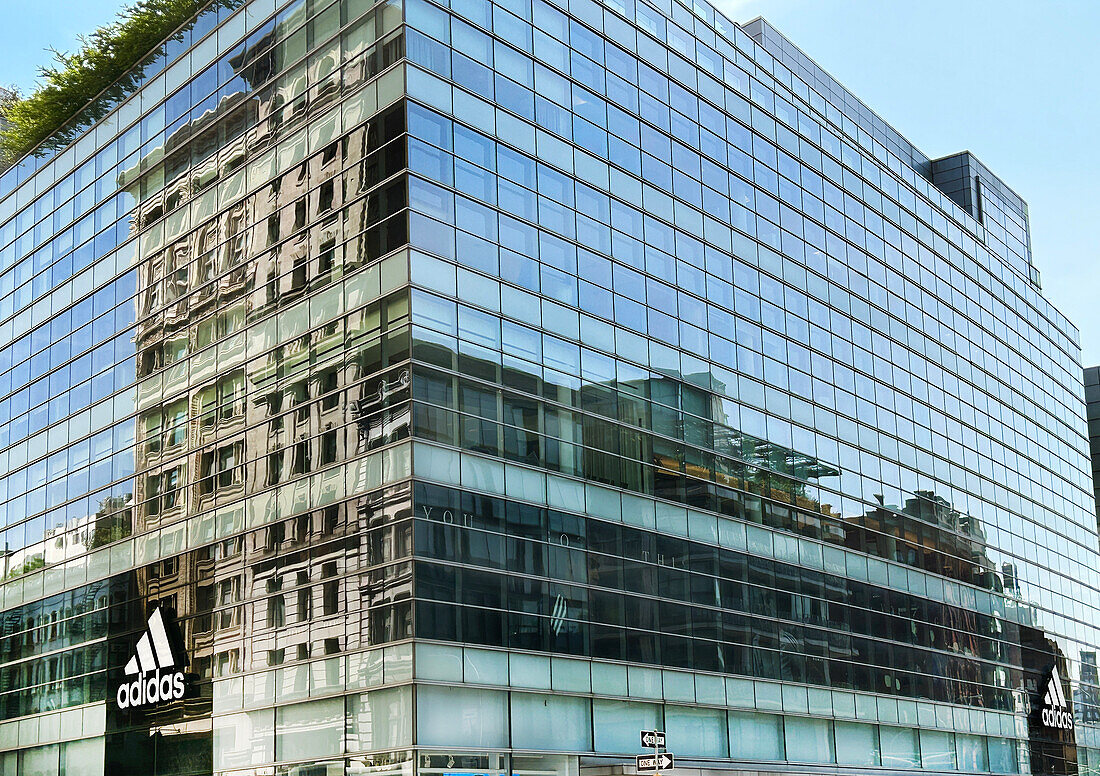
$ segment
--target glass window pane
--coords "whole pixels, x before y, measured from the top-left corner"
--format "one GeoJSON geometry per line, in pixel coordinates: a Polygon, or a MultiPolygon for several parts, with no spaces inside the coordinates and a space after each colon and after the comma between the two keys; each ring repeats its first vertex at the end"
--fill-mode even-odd
{"type": "Polygon", "coordinates": [[[665,728],[669,741],[675,742],[676,752],[685,756],[702,757],[725,758],[729,756],[727,739],[727,723],[725,711],[720,709],[696,708],[668,705],[665,711],[665,728]]]}
{"type": "Polygon", "coordinates": [[[989,770],[984,736],[960,734],[955,735],[956,741],[957,764],[958,770],[974,772],[984,772],[989,770]]]}
{"type": "Polygon", "coordinates": [[[593,703],[593,721],[595,744],[595,751],[613,753],[642,753],[638,731],[645,730],[660,729],[660,706],[653,704],[613,701],[595,699],[593,703]]]}
{"type": "Polygon", "coordinates": [[[269,762],[274,759],[274,712],[271,708],[257,711],[230,715],[215,718],[213,734],[214,764],[215,769],[235,768],[269,762]]]}
{"type": "Polygon", "coordinates": [[[103,773],[104,753],[104,737],[66,742],[63,746],[62,756],[63,760],[63,773],[67,776],[99,776],[103,773]]]}
{"type": "Polygon", "coordinates": [[[512,746],[517,748],[542,749],[553,749],[571,751],[588,751],[592,750],[591,712],[588,698],[522,693],[513,693],[511,698],[512,746]]]}
{"type": "Polygon", "coordinates": [[[53,776],[58,773],[59,765],[59,745],[53,745],[43,746],[22,750],[20,756],[19,775],[24,776],[53,776]]]}
{"type": "Polygon", "coordinates": [[[789,760],[803,762],[835,762],[831,721],[796,717],[786,717],[784,721],[786,748],[789,760]]]}
{"type": "Polygon", "coordinates": [[[782,717],[774,715],[729,711],[728,715],[730,756],[736,759],[777,761],[785,759],[785,753],[782,717]]]}
{"type": "Polygon", "coordinates": [[[502,692],[453,687],[422,686],[417,689],[417,742],[424,745],[462,746],[469,747],[508,747],[507,695],[502,692]]]}
{"type": "Polygon", "coordinates": [[[881,758],[883,767],[902,768],[920,768],[921,762],[916,730],[909,728],[904,728],[885,726],[880,726],[879,730],[881,750],[881,758]]]}
{"type": "Polygon", "coordinates": [[[924,769],[949,770],[955,770],[955,748],[952,734],[938,731],[921,730],[919,735],[922,761],[924,769]]]}
{"type": "Polygon", "coordinates": [[[1014,739],[987,738],[989,761],[989,770],[996,773],[1016,773],[1018,768],[1016,760],[1016,743],[1014,739]]]}
{"type": "Polygon", "coordinates": [[[386,748],[411,745],[412,741],[412,691],[410,687],[399,687],[381,690],[376,690],[349,697],[348,715],[349,751],[386,748]]]}
{"type": "Polygon", "coordinates": [[[875,766],[879,765],[879,747],[877,730],[874,725],[852,723],[846,722],[835,722],[834,726],[836,742],[837,763],[844,765],[875,766]]]}
{"type": "Polygon", "coordinates": [[[276,748],[278,760],[295,760],[337,754],[342,751],[342,735],[344,727],[344,698],[337,698],[306,702],[277,708],[276,748]]]}

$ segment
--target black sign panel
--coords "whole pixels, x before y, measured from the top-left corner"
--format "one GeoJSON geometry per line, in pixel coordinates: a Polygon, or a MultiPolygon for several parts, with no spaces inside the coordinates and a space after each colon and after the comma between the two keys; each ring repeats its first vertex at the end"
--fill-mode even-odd
{"type": "Polygon", "coordinates": [[[674,761],[672,753],[661,753],[656,755],[642,755],[636,756],[636,770],[640,773],[669,769],[674,767],[674,761]]]}

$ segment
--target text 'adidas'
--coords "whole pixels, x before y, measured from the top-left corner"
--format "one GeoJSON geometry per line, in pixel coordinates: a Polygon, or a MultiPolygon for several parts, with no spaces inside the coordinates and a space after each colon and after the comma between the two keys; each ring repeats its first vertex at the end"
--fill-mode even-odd
{"type": "Polygon", "coordinates": [[[126,674],[137,677],[133,681],[120,685],[116,694],[116,701],[119,709],[133,708],[165,701],[182,699],[186,691],[184,672],[165,670],[174,668],[177,662],[171,648],[160,607],[148,619],[148,629],[138,641],[135,655],[129,660],[124,669],[126,674]]]}
{"type": "Polygon", "coordinates": [[[1056,666],[1052,669],[1046,692],[1043,699],[1043,706],[1041,710],[1041,721],[1047,727],[1064,730],[1069,730],[1073,728],[1073,719],[1068,707],[1056,666]]]}

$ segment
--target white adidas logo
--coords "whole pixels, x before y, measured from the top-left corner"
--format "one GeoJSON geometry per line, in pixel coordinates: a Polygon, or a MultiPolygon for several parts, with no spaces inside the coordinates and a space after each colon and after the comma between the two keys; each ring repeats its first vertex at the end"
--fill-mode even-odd
{"type": "Polygon", "coordinates": [[[1068,709],[1068,705],[1063,691],[1061,682],[1056,667],[1052,667],[1051,673],[1046,692],[1043,698],[1043,707],[1041,711],[1041,718],[1044,725],[1051,728],[1068,730],[1073,728],[1073,721],[1068,709]]]}
{"type": "Polygon", "coordinates": [[[176,666],[176,660],[172,650],[160,607],[149,617],[147,630],[138,641],[135,654],[127,663],[124,670],[127,675],[137,677],[134,681],[120,685],[116,694],[116,700],[120,710],[182,698],[185,692],[185,677],[181,671],[168,671],[176,666]]]}

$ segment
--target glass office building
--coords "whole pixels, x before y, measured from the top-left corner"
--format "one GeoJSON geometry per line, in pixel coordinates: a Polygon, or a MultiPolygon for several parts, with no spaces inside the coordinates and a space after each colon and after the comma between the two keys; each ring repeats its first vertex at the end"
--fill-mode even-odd
{"type": "Polygon", "coordinates": [[[1043,297],[1031,255],[1025,202],[969,153],[930,160],[760,18],[738,26],[699,0],[256,0],[214,3],[0,181],[0,772],[6,775],[575,776],[635,771],[641,730],[663,730],[677,766],[709,771],[1084,774],[1100,767],[1097,657],[1100,567],[1077,330],[1043,297]]]}

